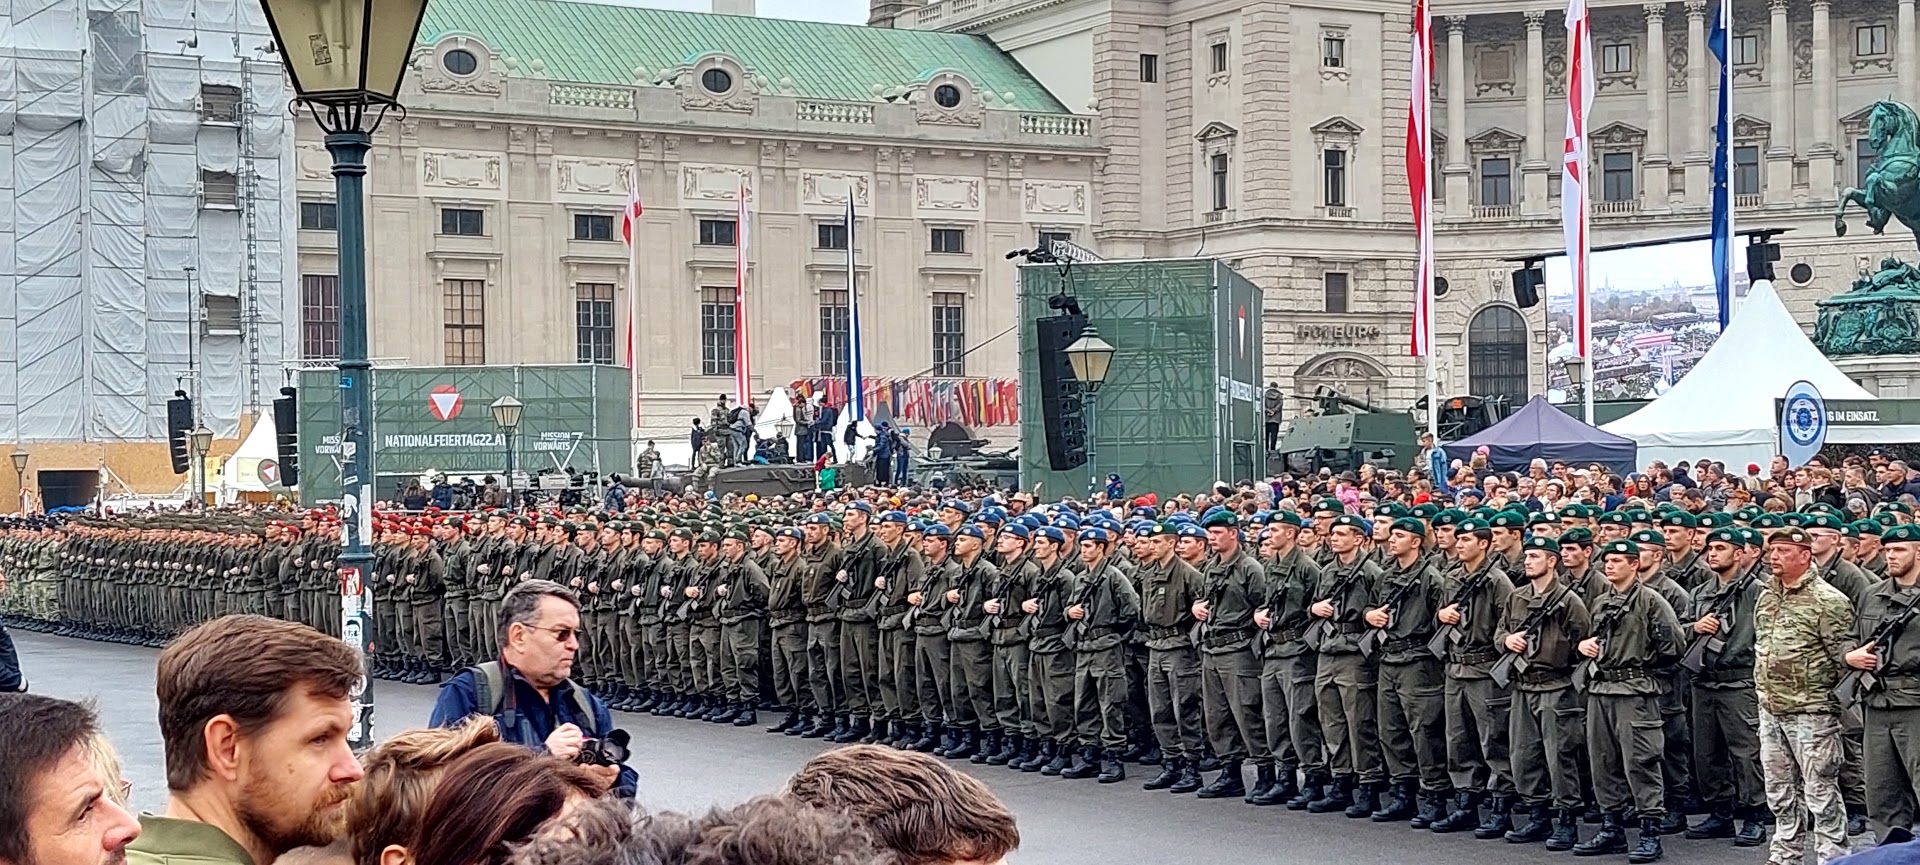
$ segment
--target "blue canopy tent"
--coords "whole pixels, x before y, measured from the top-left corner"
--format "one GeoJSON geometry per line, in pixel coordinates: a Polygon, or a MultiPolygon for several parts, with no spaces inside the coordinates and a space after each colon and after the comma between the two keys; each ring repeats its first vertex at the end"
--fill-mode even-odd
{"type": "Polygon", "coordinates": [[[1478,447],[1488,447],[1489,466],[1498,471],[1524,471],[1534,458],[1580,465],[1598,463],[1622,474],[1637,471],[1637,445],[1634,440],[1611,434],[1577,420],[1550,403],[1545,396],[1536,396],[1508,418],[1470,437],[1442,445],[1449,459],[1469,459],[1478,447]]]}

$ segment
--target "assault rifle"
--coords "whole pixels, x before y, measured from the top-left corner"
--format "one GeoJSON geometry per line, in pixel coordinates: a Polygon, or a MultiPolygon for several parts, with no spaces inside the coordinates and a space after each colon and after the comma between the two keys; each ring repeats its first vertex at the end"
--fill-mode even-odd
{"type": "Polygon", "coordinates": [[[1732,627],[1733,614],[1737,598],[1758,579],[1758,567],[1752,569],[1713,597],[1706,614],[1716,615],[1721,624],[1720,630],[1713,634],[1698,634],[1678,663],[1692,673],[1698,673],[1705,667],[1708,652],[1718,653],[1724,650],[1726,641],[1725,637],[1732,627]]]}
{"type": "Polygon", "coordinates": [[[1516,633],[1527,635],[1527,650],[1521,653],[1507,652],[1499,658],[1489,671],[1490,677],[1496,685],[1502,688],[1508,687],[1514,673],[1524,673],[1531,664],[1532,658],[1538,651],[1540,641],[1532,636],[1548,619],[1572,590],[1572,583],[1568,584],[1549,600],[1530,612],[1516,633]]]}
{"type": "Polygon", "coordinates": [[[1462,621],[1458,624],[1442,624],[1427,645],[1428,650],[1436,657],[1444,660],[1448,649],[1452,644],[1458,642],[1463,633],[1462,627],[1467,623],[1467,611],[1471,601],[1490,576],[1495,572],[1495,568],[1483,566],[1478,573],[1469,575],[1457,591],[1448,605],[1458,608],[1462,621]]]}
{"type": "Polygon", "coordinates": [[[1864,645],[1873,645],[1871,653],[1876,661],[1875,670],[1865,670],[1849,667],[1831,692],[1844,708],[1852,708],[1866,692],[1875,688],[1878,683],[1877,670],[1885,666],[1887,656],[1891,647],[1920,609],[1920,591],[1916,591],[1913,598],[1896,608],[1880,625],[1864,645]]]}
{"type": "MultiPolygon", "coordinates": [[[[1340,613],[1338,599],[1342,598],[1351,586],[1362,574],[1364,567],[1362,563],[1356,562],[1350,571],[1336,582],[1323,600],[1334,604],[1336,618],[1340,613]]],[[[1309,645],[1318,646],[1325,640],[1328,629],[1332,628],[1334,617],[1321,618],[1315,617],[1303,635],[1309,645]]]]}
{"type": "Polygon", "coordinates": [[[1636,581],[1628,591],[1620,604],[1609,610],[1606,616],[1595,622],[1593,636],[1598,641],[1599,653],[1576,666],[1571,676],[1574,687],[1578,690],[1583,690],[1598,661],[1605,657],[1606,650],[1613,633],[1618,627],[1621,620],[1632,607],[1638,593],[1642,590],[1643,584],[1636,581]]]}
{"type": "Polygon", "coordinates": [[[1389,621],[1387,626],[1370,628],[1359,641],[1358,648],[1363,657],[1372,658],[1387,639],[1400,607],[1415,590],[1421,587],[1423,580],[1417,575],[1412,579],[1396,587],[1382,606],[1386,609],[1389,621]]]}

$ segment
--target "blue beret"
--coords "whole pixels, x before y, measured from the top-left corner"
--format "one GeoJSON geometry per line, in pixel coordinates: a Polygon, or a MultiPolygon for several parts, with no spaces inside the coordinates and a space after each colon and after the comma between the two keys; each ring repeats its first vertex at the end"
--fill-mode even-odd
{"type": "Polygon", "coordinates": [[[1156,509],[1152,507],[1144,506],[1133,508],[1131,512],[1132,516],[1148,519],[1154,519],[1157,515],[1156,509]]]}
{"type": "Polygon", "coordinates": [[[971,513],[971,509],[964,501],[957,499],[950,499],[942,503],[940,509],[945,510],[954,510],[964,515],[971,513]]]}
{"type": "Polygon", "coordinates": [[[954,534],[958,537],[970,537],[984,541],[986,537],[985,532],[976,524],[967,524],[960,527],[954,534]]]}
{"type": "Polygon", "coordinates": [[[874,509],[870,503],[862,500],[857,500],[848,506],[847,511],[858,511],[869,516],[874,515],[874,509]]]}
{"type": "Polygon", "coordinates": [[[905,512],[896,510],[890,510],[880,515],[878,521],[881,523],[894,523],[907,524],[911,520],[905,512]]]}
{"type": "Polygon", "coordinates": [[[827,513],[815,513],[810,515],[805,519],[804,523],[808,525],[832,525],[832,518],[827,513]]]}
{"type": "Polygon", "coordinates": [[[1030,537],[1030,530],[1022,523],[1014,522],[1002,528],[1001,532],[1024,540],[1030,537]]]}
{"type": "Polygon", "coordinates": [[[797,527],[782,527],[775,532],[777,538],[789,538],[797,540],[803,539],[803,534],[797,527]]]}
{"type": "Polygon", "coordinates": [[[943,524],[936,523],[927,527],[924,531],[925,537],[936,537],[951,538],[953,535],[953,531],[943,524]]]}
{"type": "Polygon", "coordinates": [[[1082,541],[1093,541],[1104,545],[1110,543],[1111,538],[1109,534],[1104,528],[1094,527],[1084,530],[1078,538],[1082,541]]]}
{"type": "Polygon", "coordinates": [[[1054,518],[1052,525],[1063,532],[1070,531],[1078,531],[1081,527],[1081,523],[1079,519],[1070,514],[1062,514],[1054,518]]]}
{"type": "Polygon", "coordinates": [[[1185,523],[1180,525],[1178,532],[1179,537],[1184,538],[1198,538],[1205,539],[1207,535],[1204,529],[1190,523],[1185,523]]]}
{"type": "Polygon", "coordinates": [[[1061,530],[1053,526],[1043,526],[1033,530],[1034,539],[1047,539],[1057,544],[1065,542],[1065,535],[1061,530]]]}

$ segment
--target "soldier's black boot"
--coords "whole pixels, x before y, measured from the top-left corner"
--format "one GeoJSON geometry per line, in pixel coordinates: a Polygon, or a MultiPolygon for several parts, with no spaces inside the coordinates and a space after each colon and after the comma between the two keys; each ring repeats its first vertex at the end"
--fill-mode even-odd
{"type": "Polygon", "coordinates": [[[1159,773],[1148,780],[1142,785],[1142,789],[1151,791],[1164,790],[1173,786],[1175,782],[1179,780],[1182,761],[1176,757],[1163,760],[1159,773]]]}
{"type": "Polygon", "coordinates": [[[1028,773],[1039,771],[1050,759],[1049,748],[1052,742],[1042,739],[1035,739],[1028,755],[1016,763],[1008,764],[1012,767],[1028,773]]]}
{"type": "Polygon", "coordinates": [[[862,723],[865,734],[857,741],[863,744],[880,744],[888,739],[888,721],[880,716],[875,715],[868,719],[863,719],[862,723]]]}
{"type": "Polygon", "coordinates": [[[1179,764],[1179,778],[1166,790],[1170,793],[1182,795],[1195,792],[1202,788],[1203,782],[1197,767],[1197,762],[1190,758],[1168,759],[1179,764]]]}
{"type": "Polygon", "coordinates": [[[1256,764],[1256,782],[1244,797],[1247,804],[1275,804],[1278,800],[1267,801],[1276,782],[1276,775],[1274,767],[1270,764],[1256,764]]]}
{"type": "Polygon", "coordinates": [[[1197,796],[1202,799],[1218,799],[1244,796],[1246,792],[1242,775],[1242,763],[1238,760],[1225,760],[1220,773],[1214,781],[1198,791],[1197,796]]]}
{"type": "Polygon", "coordinates": [[[1845,831],[1848,836],[1862,835],[1868,831],[1868,825],[1864,806],[1856,805],[1846,805],[1847,820],[1845,826],[1845,831]]]}
{"type": "Polygon", "coordinates": [[[1490,840],[1505,836],[1512,829],[1511,814],[1514,804],[1514,798],[1509,795],[1496,795],[1492,797],[1488,815],[1474,832],[1475,838],[1483,840],[1490,840]]]}
{"type": "Polygon", "coordinates": [[[1408,822],[1412,829],[1429,829],[1433,823],[1445,818],[1450,812],[1449,804],[1451,797],[1447,791],[1433,791],[1420,794],[1420,811],[1408,822]]]}
{"type": "Polygon", "coordinates": [[[1588,840],[1578,843],[1571,848],[1574,856],[1592,856],[1625,853],[1627,849],[1627,841],[1622,825],[1622,815],[1611,811],[1603,813],[1600,830],[1588,840]]]}
{"type": "Polygon", "coordinates": [[[815,715],[809,726],[799,734],[802,738],[817,739],[829,736],[834,726],[834,719],[822,713],[815,715]]]}
{"type": "Polygon", "coordinates": [[[906,750],[918,737],[914,730],[913,722],[906,718],[893,722],[891,729],[892,737],[882,743],[899,750],[906,750]]]}
{"type": "Polygon", "coordinates": [[[1040,769],[1041,774],[1048,776],[1058,776],[1066,769],[1075,749],[1070,744],[1062,742],[1050,742],[1047,751],[1049,759],[1040,769]]]}
{"type": "Polygon", "coordinates": [[[1388,785],[1379,805],[1371,816],[1373,822],[1396,822],[1410,819],[1418,810],[1415,802],[1416,788],[1413,782],[1401,782],[1388,785]]]}
{"type": "Polygon", "coordinates": [[[1141,755],[1136,762],[1143,766],[1158,766],[1164,757],[1160,748],[1157,743],[1151,745],[1146,752],[1141,755]]]}
{"type": "Polygon", "coordinates": [[[1665,823],[1661,818],[1642,817],[1640,821],[1640,830],[1638,842],[1628,854],[1628,863],[1650,863],[1660,860],[1663,855],[1661,836],[1665,830],[1665,823]]]}
{"type": "Polygon", "coordinates": [[[989,765],[1000,766],[1005,765],[1018,758],[1024,741],[1024,737],[1012,734],[1003,734],[998,737],[997,746],[992,754],[988,755],[984,762],[989,765]]]}
{"type": "Polygon", "coordinates": [[[1095,777],[1099,772],[1100,750],[1093,746],[1083,746],[1074,751],[1072,763],[1060,772],[1060,777],[1067,779],[1083,779],[1095,777]]]}
{"type": "Polygon", "coordinates": [[[709,719],[716,723],[730,724],[735,722],[741,715],[742,711],[751,711],[751,706],[744,703],[727,704],[709,719]]]}
{"type": "Polygon", "coordinates": [[[1572,849],[1579,843],[1579,828],[1582,816],[1582,809],[1564,809],[1558,812],[1558,818],[1550,835],[1547,839],[1546,850],[1553,852],[1560,852],[1572,849]]]}
{"type": "Polygon", "coordinates": [[[798,714],[795,712],[789,712],[781,721],[765,729],[766,733],[784,733],[795,725],[798,720],[798,714]]]}
{"type": "Polygon", "coordinates": [[[1352,804],[1347,807],[1343,813],[1350,819],[1360,819],[1369,818],[1379,806],[1380,785],[1371,783],[1358,783],[1354,789],[1352,804]]]}
{"type": "Polygon", "coordinates": [[[1765,844],[1767,837],[1762,809],[1741,809],[1741,823],[1734,839],[1734,847],[1753,847],[1765,844]]]}
{"type": "Polygon", "coordinates": [[[1262,806],[1288,803],[1299,794],[1299,788],[1296,781],[1297,771],[1295,767],[1287,766],[1278,766],[1275,771],[1276,775],[1275,782],[1264,797],[1250,797],[1249,801],[1253,804],[1262,806]]]}
{"type": "Polygon", "coordinates": [[[841,742],[849,729],[850,724],[847,716],[834,716],[832,727],[825,737],[834,742],[841,742]]]}
{"type": "Polygon", "coordinates": [[[1708,817],[1684,831],[1684,838],[1695,839],[1730,838],[1734,836],[1736,828],[1733,817],[1733,802],[1723,800],[1710,803],[1708,817]]]}
{"type": "MultiPolygon", "coordinates": [[[[869,744],[877,741],[876,720],[867,716],[855,716],[853,722],[852,738],[848,741],[869,744]]],[[[883,721],[877,723],[883,725],[883,721]]]]}
{"type": "Polygon", "coordinates": [[[1659,831],[1664,834],[1678,834],[1686,832],[1690,828],[1687,813],[1679,800],[1669,799],[1666,803],[1667,808],[1665,817],[1661,821],[1659,825],[1659,831]]]}
{"type": "Polygon", "coordinates": [[[969,759],[975,756],[979,752],[980,744],[980,739],[984,734],[970,728],[956,728],[954,735],[954,744],[949,747],[945,756],[949,759],[956,760],[969,759]]]}
{"type": "Polygon", "coordinates": [[[978,765],[986,765],[998,753],[1001,747],[1002,734],[997,730],[989,730],[978,734],[978,750],[970,755],[969,762],[978,765]]]}
{"type": "Polygon", "coordinates": [[[736,707],[738,712],[730,723],[734,726],[743,728],[758,724],[757,712],[752,702],[742,702],[736,707]]]}
{"type": "Polygon", "coordinates": [[[1323,789],[1329,784],[1329,779],[1322,774],[1311,772],[1306,773],[1305,782],[1297,794],[1290,798],[1286,803],[1286,807],[1290,810],[1297,811],[1304,810],[1314,801],[1321,798],[1323,789]]]}
{"type": "Polygon", "coordinates": [[[1224,766],[1224,762],[1219,758],[1213,755],[1209,752],[1202,755],[1197,761],[1197,770],[1203,773],[1217,771],[1224,766]]]}
{"type": "Polygon", "coordinates": [[[938,725],[928,721],[921,724],[916,739],[908,745],[906,749],[925,753],[932,753],[940,742],[941,731],[938,725]]]}
{"type": "Polygon", "coordinates": [[[813,724],[812,714],[808,711],[803,709],[795,709],[795,723],[783,731],[784,735],[796,737],[803,735],[813,724]]]}
{"type": "Polygon", "coordinates": [[[1306,809],[1309,813],[1330,813],[1342,811],[1352,804],[1352,791],[1354,784],[1354,776],[1343,776],[1324,786],[1322,796],[1310,801],[1306,809]]]}
{"type": "Polygon", "coordinates": [[[1459,791],[1456,795],[1453,810],[1429,827],[1434,833],[1452,833],[1476,828],[1479,824],[1479,806],[1480,794],[1468,791],[1459,791]]]}
{"type": "Polygon", "coordinates": [[[1124,767],[1124,761],[1120,759],[1121,753],[1117,751],[1104,751],[1099,764],[1099,773],[1096,779],[1098,783],[1105,784],[1117,783],[1126,779],[1126,773],[1124,767]]]}
{"type": "Polygon", "coordinates": [[[1148,752],[1150,748],[1154,747],[1151,735],[1141,736],[1136,734],[1128,748],[1118,754],[1118,759],[1124,762],[1139,762],[1148,752]]]}
{"type": "Polygon", "coordinates": [[[1553,812],[1551,808],[1543,803],[1527,807],[1528,820],[1525,824],[1504,833],[1504,839],[1510,843],[1522,844],[1544,842],[1555,833],[1555,826],[1552,818],[1553,812]]]}

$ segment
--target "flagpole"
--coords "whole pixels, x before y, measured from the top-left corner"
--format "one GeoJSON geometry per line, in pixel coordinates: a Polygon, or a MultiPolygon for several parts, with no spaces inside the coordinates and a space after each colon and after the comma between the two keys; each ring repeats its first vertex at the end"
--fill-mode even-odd
{"type": "Polygon", "coordinates": [[[1575,336],[1583,370],[1583,420],[1589,425],[1594,425],[1595,366],[1591,343],[1590,244],[1590,161],[1588,155],[1588,120],[1592,105],[1594,83],[1591,66],[1591,41],[1586,0],[1570,0],[1566,16],[1568,62],[1567,113],[1562,179],[1562,218],[1569,260],[1569,270],[1575,297],[1575,336]]]}
{"type": "Polygon", "coordinates": [[[736,360],[736,403],[744,406],[751,396],[750,371],[751,357],[747,294],[748,287],[749,247],[751,232],[747,185],[743,179],[738,188],[738,205],[736,249],[736,289],[735,312],[736,360]]]}
{"type": "Polygon", "coordinates": [[[850,186],[845,218],[847,251],[847,286],[849,309],[848,372],[848,409],[854,422],[864,420],[864,380],[862,360],[861,326],[856,264],[856,230],[857,216],[850,186]]]}
{"type": "MultiPolygon", "coordinates": [[[[638,350],[639,313],[638,290],[639,253],[636,238],[629,238],[629,254],[627,287],[629,303],[627,337],[627,352],[629,372],[632,438],[637,439],[640,434],[641,421],[640,408],[640,378],[638,350]]],[[[634,219],[631,202],[628,206],[628,219],[634,219]]],[[[636,169],[632,182],[637,183],[638,173],[636,169]]]]}
{"type": "Polygon", "coordinates": [[[1432,54],[1431,18],[1426,0],[1414,0],[1411,40],[1412,72],[1410,80],[1408,131],[1405,153],[1416,239],[1416,302],[1412,354],[1423,358],[1428,431],[1438,442],[1439,388],[1433,341],[1435,328],[1434,260],[1432,222],[1431,94],[1432,54]]]}
{"type": "Polygon", "coordinates": [[[1716,108],[1715,149],[1712,160],[1713,210],[1712,245],[1715,273],[1719,328],[1723,333],[1731,319],[1734,294],[1735,241],[1732,175],[1733,169],[1731,130],[1732,122],[1732,25],[1730,0],[1721,0],[1708,43],[1711,52],[1720,63],[1716,108]]]}

